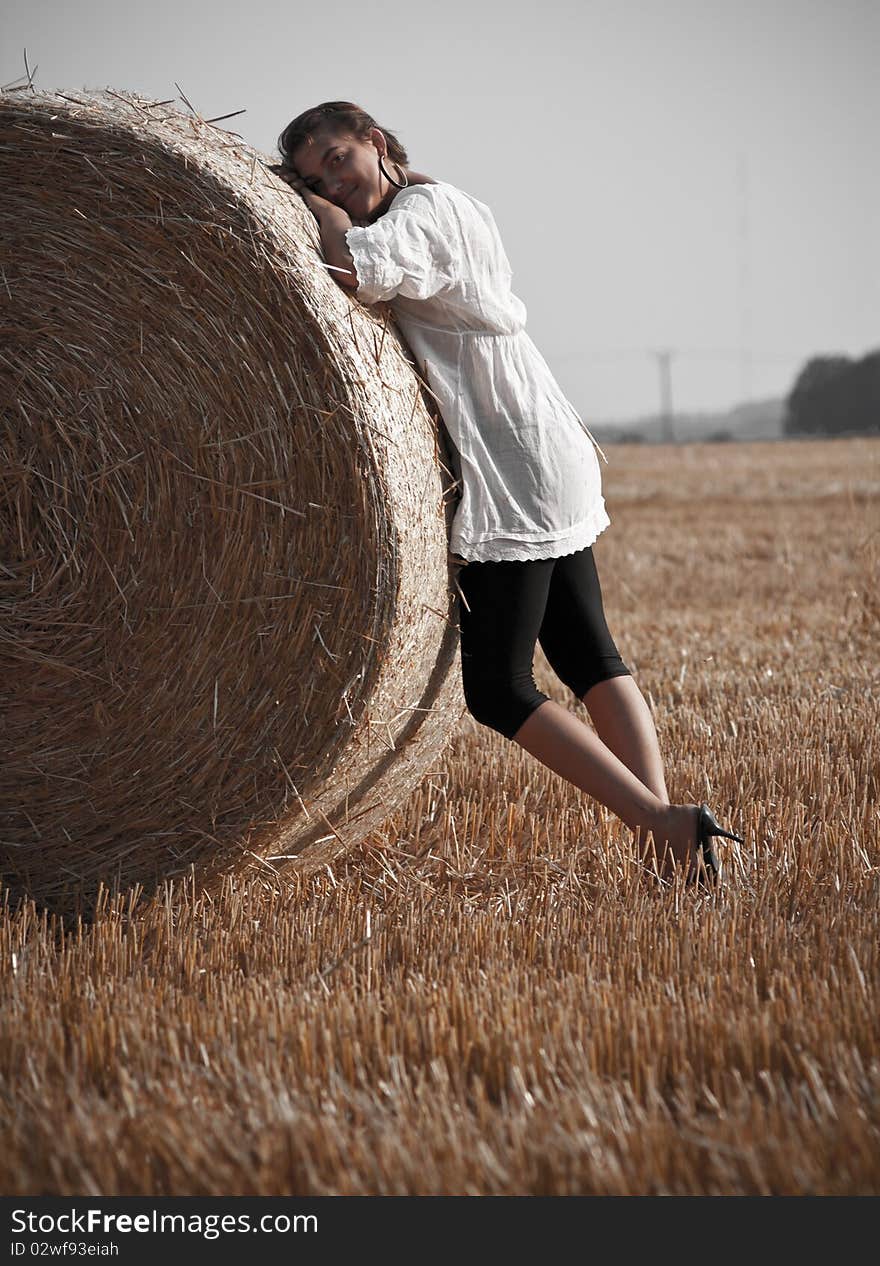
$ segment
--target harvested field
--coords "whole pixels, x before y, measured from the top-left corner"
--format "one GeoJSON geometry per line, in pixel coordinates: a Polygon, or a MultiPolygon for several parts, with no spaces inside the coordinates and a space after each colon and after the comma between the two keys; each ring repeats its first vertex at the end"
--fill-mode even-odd
{"type": "MultiPolygon", "coordinates": [[[[67,933],[29,907],[2,917],[2,1189],[8,1194],[876,1194],[880,1189],[878,733],[880,578],[880,439],[609,448],[603,475],[612,525],[595,546],[609,624],[654,711],[673,800],[707,800],[746,845],[720,844],[727,884],[718,896],[646,889],[632,860],[632,835],[609,812],[466,715],[443,758],[401,810],[347,859],[307,879],[275,874],[265,863],[229,879],[213,899],[178,884],[149,900],[108,903],[91,926],[67,933]]],[[[588,719],[537,654],[537,684],[588,719]]]]}

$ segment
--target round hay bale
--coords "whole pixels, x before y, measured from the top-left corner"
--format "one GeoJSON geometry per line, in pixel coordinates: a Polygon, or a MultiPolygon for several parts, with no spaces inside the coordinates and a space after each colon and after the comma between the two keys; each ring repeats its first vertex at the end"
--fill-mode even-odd
{"type": "Polygon", "coordinates": [[[4,884],[50,908],[89,910],[102,883],[114,891],[191,872],[206,886],[245,863],[312,871],[343,853],[381,823],[433,766],[464,708],[456,662],[455,587],[447,545],[452,486],[439,422],[384,307],[364,308],[335,284],[322,262],[318,224],[305,206],[235,134],[135,94],[17,91],[0,93],[0,222],[4,316],[0,378],[4,427],[2,605],[4,704],[0,815],[4,884]]]}

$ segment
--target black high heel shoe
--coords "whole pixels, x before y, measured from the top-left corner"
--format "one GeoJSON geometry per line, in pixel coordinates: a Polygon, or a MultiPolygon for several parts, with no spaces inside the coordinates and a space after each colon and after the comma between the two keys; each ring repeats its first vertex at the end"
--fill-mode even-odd
{"type": "MultiPolygon", "coordinates": [[[[701,802],[697,824],[697,845],[702,854],[702,862],[710,882],[714,887],[720,882],[721,865],[711,845],[711,838],[717,836],[730,839],[740,843],[744,843],[743,837],[722,827],[717,821],[713,813],[706,802],[701,802]]],[[[697,872],[687,882],[692,885],[696,880],[697,872]]]]}

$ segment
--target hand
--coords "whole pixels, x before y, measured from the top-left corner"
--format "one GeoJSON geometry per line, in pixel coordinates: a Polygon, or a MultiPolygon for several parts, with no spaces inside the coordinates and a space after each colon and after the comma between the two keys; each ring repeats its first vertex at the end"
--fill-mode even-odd
{"type": "Polygon", "coordinates": [[[271,169],[279,178],[300,194],[306,204],[313,213],[318,218],[320,210],[326,206],[335,205],[310,190],[301,176],[295,171],[275,164],[271,169]]]}

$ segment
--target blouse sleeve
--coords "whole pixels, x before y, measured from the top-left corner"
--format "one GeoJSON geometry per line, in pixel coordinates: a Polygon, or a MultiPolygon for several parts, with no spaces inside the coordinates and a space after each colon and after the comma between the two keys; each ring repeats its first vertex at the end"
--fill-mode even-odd
{"type": "Polygon", "coordinates": [[[369,226],[355,226],[345,232],[346,243],[353,260],[358,280],[357,298],[368,305],[386,300],[398,295],[413,299],[427,299],[455,283],[457,272],[454,254],[448,232],[444,233],[428,196],[416,194],[408,197],[404,206],[391,209],[369,226]]]}

